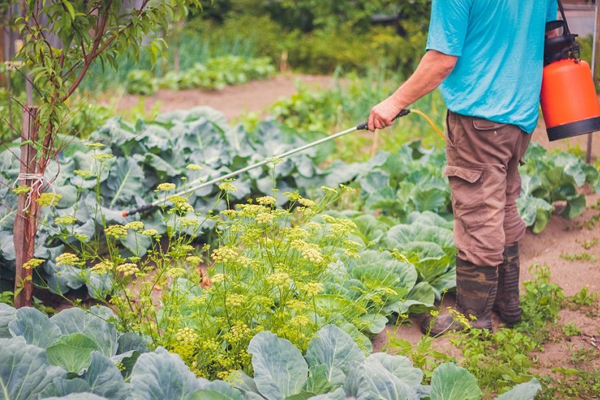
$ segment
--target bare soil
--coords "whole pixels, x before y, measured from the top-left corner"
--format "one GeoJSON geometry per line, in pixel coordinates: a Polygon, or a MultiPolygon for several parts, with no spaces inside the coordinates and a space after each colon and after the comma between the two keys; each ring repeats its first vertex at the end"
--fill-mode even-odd
{"type": "MultiPolygon", "coordinates": [[[[590,292],[600,292],[600,244],[586,250],[582,244],[595,238],[600,239],[600,226],[589,229],[583,225],[599,212],[588,207],[597,203],[599,195],[587,195],[588,208],[583,215],[572,220],[566,220],[557,215],[553,216],[544,231],[538,235],[528,232],[521,243],[521,282],[532,279],[529,268],[534,264],[549,265],[553,281],[561,285],[566,296],[571,296],[587,286],[590,292]],[[585,252],[590,255],[595,261],[575,260],[570,261],[560,257],[580,255],[585,252]]],[[[332,84],[332,78],[295,75],[280,75],[271,80],[251,83],[241,86],[229,87],[222,91],[209,92],[196,90],[178,91],[162,90],[145,99],[145,110],[151,110],[158,101],[161,112],[191,108],[202,105],[214,107],[222,112],[231,120],[246,111],[260,112],[283,96],[290,96],[296,92],[296,79],[316,88],[326,88],[332,84]]],[[[559,366],[574,367],[568,359],[575,349],[600,350],[600,318],[591,318],[581,311],[562,310],[558,324],[570,322],[578,326],[583,333],[568,340],[552,341],[546,345],[543,352],[535,355],[539,373],[552,375],[552,369],[559,366]]],[[[419,327],[423,317],[414,317],[411,326],[391,327],[373,339],[375,351],[381,350],[385,346],[387,334],[395,334],[415,344],[422,336],[419,327]]],[[[533,139],[548,148],[568,149],[578,145],[585,151],[587,144],[587,135],[550,143],[547,138],[542,119],[540,125],[534,133],[533,139]]],[[[439,338],[435,344],[439,349],[454,356],[460,357],[460,351],[453,347],[448,338],[439,338]]],[[[139,97],[126,95],[119,102],[119,107],[130,108],[139,103],[139,97]]],[[[600,156],[600,135],[596,134],[593,140],[592,153],[593,159],[600,156]]],[[[442,308],[454,305],[454,298],[451,294],[446,297],[442,308]]],[[[598,369],[600,363],[598,359],[591,367],[598,369]]],[[[495,327],[499,325],[498,318],[494,316],[495,327]]]]}

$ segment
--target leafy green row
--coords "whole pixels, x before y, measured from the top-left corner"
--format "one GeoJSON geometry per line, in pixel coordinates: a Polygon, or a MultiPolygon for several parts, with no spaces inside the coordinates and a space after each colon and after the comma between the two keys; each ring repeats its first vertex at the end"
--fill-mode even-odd
{"type": "MultiPolygon", "coordinates": [[[[160,197],[155,191],[159,183],[172,182],[184,187],[217,177],[305,143],[319,137],[316,133],[301,135],[270,122],[261,124],[252,132],[247,132],[240,126],[230,128],[222,114],[208,108],[164,114],[149,124],[139,122],[134,125],[118,119],[110,120],[89,138],[96,143],[89,146],[75,138],[64,138],[66,146],[59,159],[59,165],[52,163],[46,177],[56,177],[50,191],[62,196],[54,208],[44,210],[39,231],[35,258],[49,260],[43,266],[48,283],[54,291],[61,293],[80,288],[86,281],[79,276],[81,271],[66,269],[53,262],[68,247],[79,241],[88,242],[98,236],[107,225],[128,223],[122,216],[123,211],[141,206],[160,197]],[[60,237],[64,230],[54,220],[63,216],[72,216],[77,220],[67,231],[73,237],[66,241],[60,237]]],[[[236,191],[229,194],[230,201],[235,202],[248,197],[271,193],[275,181],[281,191],[277,196],[278,205],[288,200],[281,193],[329,183],[327,173],[318,168],[331,152],[332,146],[323,146],[280,162],[275,169],[269,168],[258,169],[240,177],[235,183],[236,191]]],[[[17,197],[7,186],[1,186],[0,194],[4,201],[0,205],[0,269],[13,271],[15,258],[12,233],[17,197]]],[[[226,206],[223,201],[218,205],[221,191],[215,185],[196,192],[188,199],[197,212],[206,213],[213,209],[220,210],[226,206]]],[[[9,150],[0,153],[0,175],[5,182],[15,182],[19,172],[19,146],[15,141],[9,150]]],[[[166,231],[166,224],[160,211],[141,216],[148,229],[155,229],[160,235],[166,231]]],[[[123,246],[135,255],[144,256],[150,244],[142,246],[129,236],[121,240],[123,246]]],[[[96,275],[86,272],[88,280],[103,281],[96,275]]],[[[12,276],[11,271],[1,276],[12,276]]],[[[330,182],[334,187],[339,182],[330,182]]]]}
{"type": "MultiPolygon", "coordinates": [[[[241,373],[232,374],[229,382],[207,380],[195,377],[178,356],[159,348],[150,352],[141,337],[130,333],[120,334],[111,323],[112,313],[108,308],[93,307],[88,311],[76,308],[65,310],[50,318],[32,308],[14,309],[4,304],[0,304],[0,381],[4,396],[13,400],[32,399],[128,399],[179,398],[189,400],[284,400],[331,400],[384,398],[388,400],[410,400],[414,399],[451,400],[479,399],[482,393],[475,378],[467,371],[451,363],[443,364],[434,371],[430,386],[422,386],[423,374],[405,357],[378,353],[366,356],[346,333],[332,325],[324,326],[310,343],[305,356],[288,341],[268,332],[260,332],[251,340],[248,351],[252,356],[254,378],[241,373]]],[[[535,380],[519,385],[497,399],[532,400],[541,387],[535,380]]]]}
{"type": "Polygon", "coordinates": [[[268,78],[276,71],[269,58],[246,58],[230,55],[210,59],[204,64],[196,63],[190,68],[182,72],[170,71],[160,78],[156,78],[152,71],[144,70],[131,70],[127,76],[125,88],[128,93],[142,95],[151,95],[159,88],[165,88],[173,90],[198,88],[205,89],[215,89],[220,90],[229,85],[243,84],[253,80],[260,80],[268,78]]]}

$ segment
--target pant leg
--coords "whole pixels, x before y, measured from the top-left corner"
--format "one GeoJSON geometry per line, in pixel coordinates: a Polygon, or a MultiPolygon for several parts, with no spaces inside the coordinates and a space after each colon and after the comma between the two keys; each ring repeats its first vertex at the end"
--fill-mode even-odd
{"type": "Polygon", "coordinates": [[[526,226],[518,212],[516,201],[520,194],[521,190],[521,179],[518,168],[531,140],[531,135],[523,132],[521,138],[517,151],[509,163],[507,171],[507,184],[504,229],[505,235],[505,248],[518,242],[525,234],[526,230],[526,226]]]}
{"type": "Polygon", "coordinates": [[[453,211],[455,219],[454,239],[459,258],[479,266],[497,266],[503,261],[502,255],[506,241],[504,226],[507,198],[507,176],[508,166],[518,150],[523,132],[514,125],[498,123],[478,118],[448,112],[448,131],[446,151],[447,155],[447,166],[443,175],[448,177],[451,190],[453,211]]]}

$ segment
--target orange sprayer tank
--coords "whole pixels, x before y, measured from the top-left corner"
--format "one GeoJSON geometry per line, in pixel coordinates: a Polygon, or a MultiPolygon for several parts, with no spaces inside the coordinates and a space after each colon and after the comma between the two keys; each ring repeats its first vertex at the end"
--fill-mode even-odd
{"type": "Polygon", "coordinates": [[[558,0],[558,6],[563,20],[551,21],[546,24],[546,35],[544,47],[544,64],[541,94],[541,104],[548,135],[550,141],[567,138],[600,130],[600,106],[595,89],[595,85],[589,65],[580,59],[580,47],[576,40],[577,35],[570,32],[563,6],[562,1],[558,0]],[[558,35],[557,31],[562,28],[562,34],[558,35]]]}
{"type": "Polygon", "coordinates": [[[541,95],[541,104],[548,135],[550,141],[566,138],[600,130],[600,107],[594,85],[590,68],[586,62],[571,58],[567,58],[551,63],[544,68],[541,95]]]}

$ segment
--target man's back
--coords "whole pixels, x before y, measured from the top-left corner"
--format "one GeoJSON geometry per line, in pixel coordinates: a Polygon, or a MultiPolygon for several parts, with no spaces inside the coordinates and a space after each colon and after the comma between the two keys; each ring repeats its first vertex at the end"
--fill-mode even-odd
{"type": "Polygon", "coordinates": [[[480,117],[498,122],[514,124],[527,132],[532,132],[537,124],[543,63],[544,26],[547,21],[556,19],[557,0],[434,0],[427,49],[459,57],[455,68],[441,86],[442,93],[449,109],[460,114],[480,117]]]}

